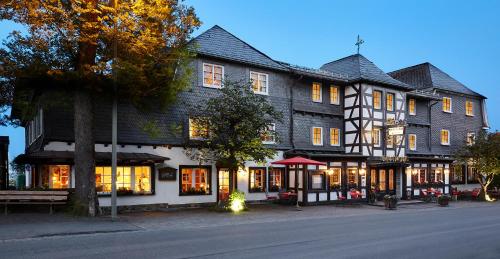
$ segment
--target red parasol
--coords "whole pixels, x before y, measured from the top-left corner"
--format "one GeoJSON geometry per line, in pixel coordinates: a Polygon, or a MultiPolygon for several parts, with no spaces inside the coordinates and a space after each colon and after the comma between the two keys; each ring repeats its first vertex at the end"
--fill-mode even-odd
{"type": "Polygon", "coordinates": [[[310,165],[326,165],[326,163],[308,159],[298,156],[292,158],[276,161],[271,163],[271,164],[288,165],[295,165],[299,164],[310,165]]]}

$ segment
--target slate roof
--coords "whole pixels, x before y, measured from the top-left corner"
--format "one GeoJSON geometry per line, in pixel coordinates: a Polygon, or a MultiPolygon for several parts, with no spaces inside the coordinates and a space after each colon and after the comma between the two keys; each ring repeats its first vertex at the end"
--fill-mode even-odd
{"type": "Polygon", "coordinates": [[[297,65],[293,65],[285,62],[279,61],[277,61],[277,62],[291,70],[293,72],[300,75],[308,76],[317,78],[347,82],[348,78],[348,76],[344,74],[331,72],[331,71],[320,69],[316,69],[297,65]]]}
{"type": "Polygon", "coordinates": [[[379,68],[372,62],[360,54],[355,54],[350,56],[334,61],[324,64],[320,69],[342,74],[347,75],[350,82],[363,81],[363,80],[376,83],[379,83],[400,88],[407,90],[413,90],[414,88],[408,85],[393,78],[387,74],[379,68]]]}
{"type": "Polygon", "coordinates": [[[195,51],[199,54],[219,58],[237,61],[253,65],[285,71],[289,70],[268,56],[240,39],[217,25],[215,25],[190,41],[190,44],[197,47],[195,51]]]}
{"type": "MultiPolygon", "coordinates": [[[[74,151],[40,151],[27,154],[22,154],[16,157],[15,161],[20,163],[27,162],[35,162],[33,163],[48,161],[55,159],[73,162],[74,160],[74,151]]],[[[150,161],[157,162],[163,162],[166,160],[170,160],[170,158],[153,154],[145,153],[133,153],[117,152],[117,160],[120,162],[128,162],[132,161],[137,162],[146,162],[150,161]]],[[[111,152],[95,152],[95,160],[101,162],[111,162],[111,152]]]]}
{"type": "Polygon", "coordinates": [[[430,63],[426,62],[421,64],[405,68],[388,73],[388,74],[397,79],[413,86],[419,89],[425,89],[432,88],[444,90],[459,93],[486,98],[482,95],[470,89],[440,69],[430,63]]]}

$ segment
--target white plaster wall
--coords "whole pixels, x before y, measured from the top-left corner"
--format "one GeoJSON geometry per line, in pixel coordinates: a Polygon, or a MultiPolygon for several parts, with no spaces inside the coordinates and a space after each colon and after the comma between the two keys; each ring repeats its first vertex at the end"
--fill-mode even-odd
{"type": "MultiPolygon", "coordinates": [[[[123,205],[157,204],[157,203],[180,204],[207,203],[217,201],[217,173],[215,164],[203,164],[206,165],[211,165],[211,195],[201,195],[179,196],[179,174],[177,172],[176,181],[159,181],[157,171],[155,174],[155,194],[151,195],[138,195],[118,197],[117,202],[118,206],[123,205]]],[[[170,158],[161,164],[156,164],[156,170],[160,167],[170,167],[179,169],[179,165],[199,165],[199,162],[192,160],[186,156],[182,147],[171,147],[173,148],[148,146],[126,145],[125,146],[117,145],[118,152],[133,153],[146,153],[153,154],[170,158]]],[[[245,169],[237,175],[238,189],[245,192],[247,201],[266,199],[266,193],[248,193],[248,168],[257,166],[262,167],[267,167],[271,166],[271,162],[282,159],[283,155],[283,151],[278,151],[276,156],[272,159],[268,159],[265,163],[259,164],[250,161],[245,164],[245,169]]],[[[45,150],[52,151],[74,151],[74,144],[68,144],[64,142],[50,142],[45,146],[45,150]]],[[[95,147],[96,152],[111,152],[111,145],[96,144],[95,147]]],[[[110,197],[102,196],[98,200],[101,206],[110,206],[110,197]]],[[[72,181],[74,184],[74,171],[72,168],[72,181]]]]}

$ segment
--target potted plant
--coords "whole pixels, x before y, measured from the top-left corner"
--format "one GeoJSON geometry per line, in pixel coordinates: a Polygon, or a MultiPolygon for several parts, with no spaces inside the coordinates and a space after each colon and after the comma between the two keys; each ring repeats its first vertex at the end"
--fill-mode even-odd
{"type": "Polygon", "coordinates": [[[384,196],[384,203],[385,209],[389,209],[391,210],[396,209],[397,204],[398,200],[397,196],[395,195],[390,195],[388,194],[384,196]]]}
{"type": "Polygon", "coordinates": [[[335,192],[339,191],[340,189],[340,184],[331,184],[330,189],[331,190],[335,192]]]}
{"type": "Polygon", "coordinates": [[[121,188],[118,188],[116,192],[117,192],[117,196],[124,196],[133,195],[133,190],[128,189],[124,187],[119,187],[121,188]]]}
{"type": "Polygon", "coordinates": [[[442,195],[438,197],[438,203],[439,205],[445,207],[443,206],[447,206],[449,205],[450,197],[449,195],[442,195]]]}
{"type": "Polygon", "coordinates": [[[269,187],[269,192],[279,192],[280,188],[280,187],[276,185],[273,185],[269,187]]]}

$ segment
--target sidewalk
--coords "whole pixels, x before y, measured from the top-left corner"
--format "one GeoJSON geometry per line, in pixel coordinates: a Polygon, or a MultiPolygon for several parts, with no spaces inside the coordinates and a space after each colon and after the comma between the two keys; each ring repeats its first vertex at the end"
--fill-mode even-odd
{"type": "Polygon", "coordinates": [[[187,229],[234,225],[320,219],[346,217],[362,217],[379,214],[396,213],[400,214],[422,212],[430,210],[444,210],[457,209],[469,207],[500,206],[500,202],[493,203],[479,202],[452,202],[449,207],[440,207],[436,204],[428,204],[400,205],[397,210],[388,211],[380,207],[364,205],[335,206],[331,205],[303,207],[298,211],[294,206],[268,205],[252,205],[249,210],[237,214],[211,211],[207,208],[174,210],[162,212],[146,212],[121,214],[118,221],[113,222],[109,217],[87,218],[72,217],[62,213],[51,215],[43,213],[18,213],[0,216],[0,242],[20,239],[89,234],[101,234],[119,232],[164,230],[169,229],[187,229]]]}

